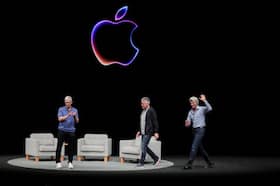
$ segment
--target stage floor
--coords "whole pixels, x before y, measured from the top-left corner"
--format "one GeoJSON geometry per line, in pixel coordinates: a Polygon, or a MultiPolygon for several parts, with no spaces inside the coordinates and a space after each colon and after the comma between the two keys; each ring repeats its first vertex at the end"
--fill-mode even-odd
{"type": "Polygon", "coordinates": [[[145,163],[145,166],[141,167],[137,167],[137,162],[135,161],[128,161],[128,160],[123,163],[120,163],[119,157],[110,157],[110,161],[106,162],[104,162],[102,158],[102,160],[98,159],[89,159],[82,161],[76,161],[74,157],[73,163],[74,167],[73,169],[69,169],[67,166],[67,158],[66,160],[62,162],[63,167],[58,169],[56,167],[56,163],[54,160],[46,159],[41,159],[38,163],[33,160],[27,160],[23,157],[18,157],[20,158],[15,158],[8,161],[8,165],[9,164],[13,166],[34,169],[42,169],[46,170],[65,171],[130,171],[147,170],[158,169],[170,167],[174,165],[172,162],[165,160],[161,160],[159,165],[155,166],[153,162],[149,162],[145,163]]]}
{"type": "Polygon", "coordinates": [[[202,159],[198,158],[194,163],[193,169],[189,170],[184,170],[183,168],[187,160],[187,157],[179,156],[171,156],[163,157],[164,160],[174,163],[174,165],[166,168],[159,169],[145,170],[139,169],[131,171],[97,171],[99,170],[83,171],[74,169],[69,171],[68,169],[55,170],[37,169],[18,167],[8,164],[8,161],[17,158],[23,158],[23,155],[15,155],[11,156],[0,156],[0,170],[1,178],[6,178],[11,182],[19,180],[25,183],[31,184],[48,186],[66,182],[70,185],[80,181],[85,182],[102,183],[111,182],[115,183],[120,182],[124,184],[130,185],[136,182],[139,183],[150,181],[150,183],[157,182],[180,184],[185,182],[190,183],[201,183],[205,182],[210,183],[214,183],[224,185],[226,181],[238,184],[241,178],[243,184],[245,180],[250,182],[255,181],[268,183],[273,181],[277,181],[280,177],[280,157],[250,157],[222,156],[215,156],[211,158],[215,164],[215,168],[204,168],[205,163],[202,159]],[[37,181],[38,179],[42,181],[39,184],[37,181]]]}

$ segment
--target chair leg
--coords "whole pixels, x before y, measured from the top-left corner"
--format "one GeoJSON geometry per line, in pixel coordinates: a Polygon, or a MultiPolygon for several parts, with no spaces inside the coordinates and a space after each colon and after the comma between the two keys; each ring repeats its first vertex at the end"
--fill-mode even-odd
{"type": "Polygon", "coordinates": [[[30,160],[30,158],[28,154],[27,153],[25,159],[28,160],[30,160]]]}
{"type": "Polygon", "coordinates": [[[35,162],[39,162],[39,156],[36,156],[35,158],[35,162]]]}
{"type": "Polygon", "coordinates": [[[107,163],[108,159],[108,156],[105,156],[104,158],[104,162],[107,163]]]}
{"type": "Polygon", "coordinates": [[[120,161],[122,165],[124,162],[124,158],[122,157],[120,157],[120,161]]]}

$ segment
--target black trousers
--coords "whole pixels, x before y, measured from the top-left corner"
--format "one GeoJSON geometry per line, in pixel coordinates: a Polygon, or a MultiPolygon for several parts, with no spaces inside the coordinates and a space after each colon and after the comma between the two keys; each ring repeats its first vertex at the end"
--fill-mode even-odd
{"type": "Polygon", "coordinates": [[[73,132],[66,132],[59,130],[58,131],[58,142],[56,152],[56,163],[58,163],[60,162],[61,152],[62,146],[64,142],[67,142],[68,144],[68,162],[72,162],[73,161],[74,145],[75,137],[75,133],[73,132]]]}

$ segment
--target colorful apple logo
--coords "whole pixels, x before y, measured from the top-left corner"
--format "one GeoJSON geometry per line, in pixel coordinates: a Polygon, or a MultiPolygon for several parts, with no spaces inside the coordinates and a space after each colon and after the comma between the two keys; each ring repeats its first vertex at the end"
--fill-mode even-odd
{"type": "Polygon", "coordinates": [[[118,64],[122,66],[127,66],[131,64],[135,59],[139,53],[139,49],[135,46],[132,40],[132,36],[134,31],[135,31],[138,26],[136,23],[130,20],[122,20],[126,14],[128,9],[128,6],[123,6],[123,7],[119,9],[115,15],[115,21],[105,20],[99,21],[93,28],[91,34],[91,46],[94,53],[99,62],[103,65],[106,66],[114,64],[118,64]],[[98,34],[97,33],[102,30],[102,28],[110,26],[111,27],[119,27],[125,24],[129,24],[131,29],[129,32],[129,39],[133,52],[131,56],[126,57],[128,58],[124,60],[112,59],[110,58],[105,56],[104,53],[100,52],[103,50],[106,50],[106,48],[98,48],[97,42],[96,44],[98,34]]]}

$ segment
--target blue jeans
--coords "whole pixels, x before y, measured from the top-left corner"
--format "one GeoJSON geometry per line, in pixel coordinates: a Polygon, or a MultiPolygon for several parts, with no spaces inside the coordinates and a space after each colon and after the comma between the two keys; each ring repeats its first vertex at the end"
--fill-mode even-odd
{"type": "Polygon", "coordinates": [[[140,164],[144,164],[145,159],[146,155],[147,152],[152,158],[155,162],[160,158],[148,147],[148,145],[152,136],[150,135],[142,135],[141,151],[142,151],[141,155],[140,164]]]}
{"type": "Polygon", "coordinates": [[[202,143],[204,135],[205,135],[206,128],[195,128],[197,129],[193,129],[193,140],[190,153],[189,156],[189,162],[193,162],[197,154],[198,150],[199,149],[203,157],[208,164],[209,160],[209,157],[205,149],[204,148],[202,143]]]}

